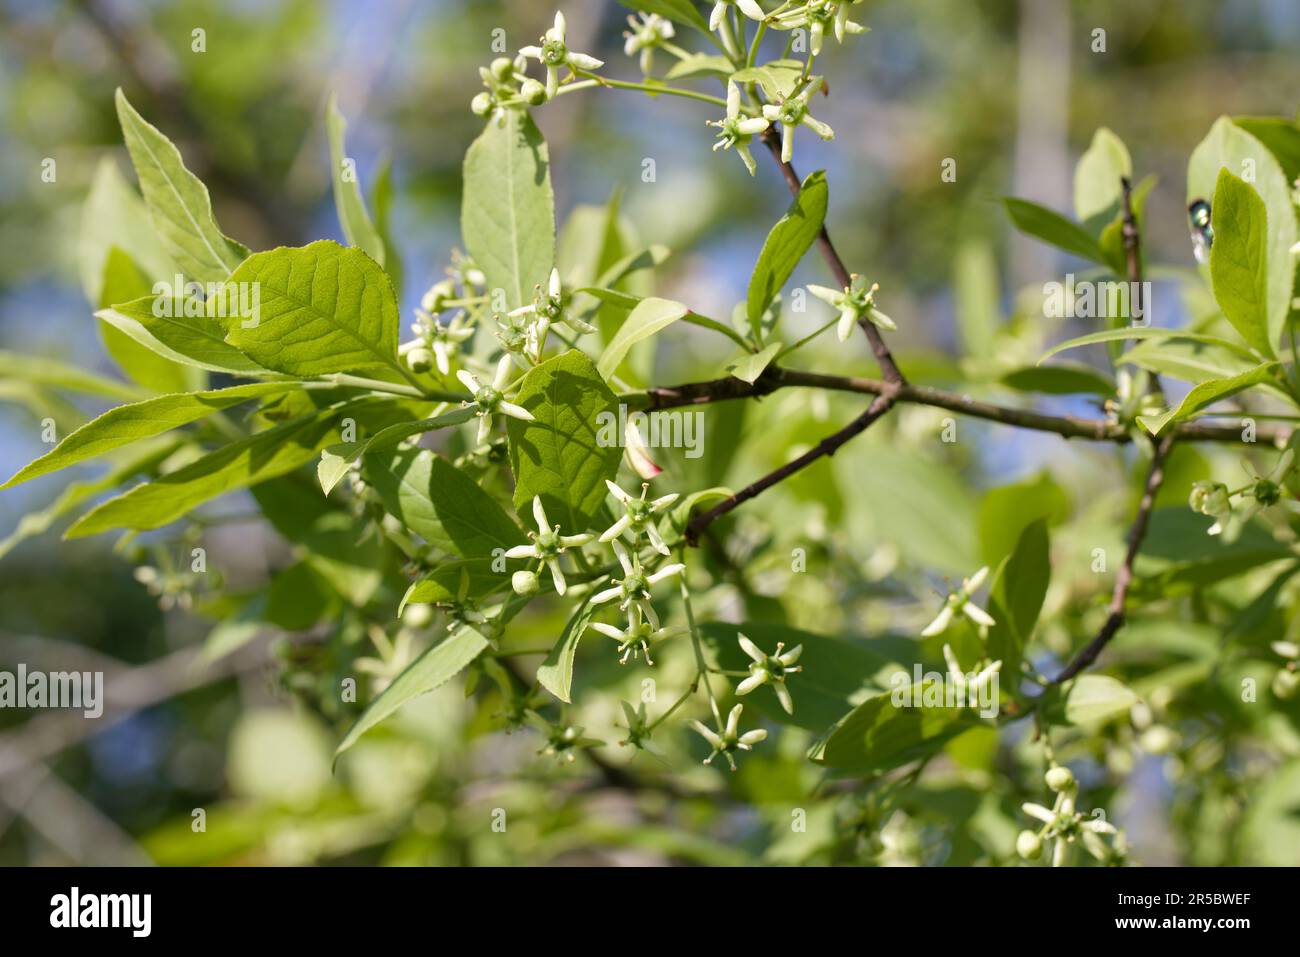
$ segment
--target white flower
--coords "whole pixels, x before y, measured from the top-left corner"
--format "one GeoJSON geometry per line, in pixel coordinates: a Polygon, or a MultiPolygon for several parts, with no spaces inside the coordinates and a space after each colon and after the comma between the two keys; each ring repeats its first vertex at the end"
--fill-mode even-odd
{"type": "Polygon", "coordinates": [[[956,613],[961,612],[981,627],[991,627],[996,623],[985,611],[972,603],[970,599],[973,593],[978,590],[988,575],[989,569],[985,566],[976,571],[970,578],[964,579],[960,588],[947,597],[944,607],[936,617],[921,633],[921,637],[929,637],[943,633],[951,623],[956,613]]]}
{"type": "Polygon", "coordinates": [[[763,115],[769,122],[782,124],[782,150],[781,159],[788,164],[792,158],[794,128],[799,125],[804,125],[816,132],[819,137],[828,141],[834,138],[835,134],[830,126],[814,118],[808,111],[808,104],[813,92],[822,87],[822,79],[818,77],[810,77],[802,92],[774,103],[765,104],[762,109],[763,115]]]}
{"type": "Polygon", "coordinates": [[[617,541],[612,541],[612,547],[624,572],[624,578],[616,581],[615,585],[591,596],[591,604],[600,604],[616,599],[621,599],[619,607],[625,610],[633,603],[640,603],[643,611],[649,609],[650,587],[680,572],[686,567],[681,562],[663,566],[652,574],[646,574],[637,555],[630,556],[626,549],[617,541]]]}
{"type": "Polygon", "coordinates": [[[501,414],[525,421],[534,421],[534,417],[527,409],[504,400],[503,391],[507,385],[513,362],[508,354],[499,359],[492,385],[485,387],[474,374],[464,369],[457,371],[457,377],[474,398],[480,420],[477,441],[481,445],[490,437],[497,415],[501,414]]]}
{"type": "Polygon", "coordinates": [[[707,765],[720,753],[725,757],[734,773],[736,769],[734,754],[738,750],[750,751],[754,745],[766,739],[768,733],[762,729],[756,729],[739,735],[739,722],[743,709],[743,704],[736,704],[730,712],[724,728],[714,705],[716,719],[720,728],[716,731],[697,720],[692,722],[693,726],[705,739],[713,750],[703,763],[707,765]]]}
{"type": "Polygon", "coordinates": [[[649,447],[641,435],[639,428],[634,418],[629,418],[625,430],[624,458],[630,468],[640,477],[647,480],[653,479],[664,470],[649,455],[649,447]]]}
{"type": "Polygon", "coordinates": [[[460,345],[473,336],[473,329],[467,322],[463,312],[457,312],[448,323],[442,323],[435,316],[441,310],[442,300],[433,297],[434,289],[425,295],[421,308],[416,310],[417,321],[410,326],[410,330],[417,337],[399,347],[399,353],[405,356],[413,371],[421,372],[427,370],[429,364],[435,364],[442,375],[449,374],[451,360],[458,354],[460,345]]]}
{"type": "Polygon", "coordinates": [[[675,36],[675,28],[673,22],[655,13],[639,13],[642,20],[638,21],[636,16],[628,16],[627,21],[632,30],[623,32],[626,39],[624,49],[626,55],[631,56],[640,52],[640,67],[643,74],[650,74],[652,68],[654,50],[675,36]]]}
{"type": "Polygon", "coordinates": [[[545,291],[539,284],[536,288],[533,302],[509,312],[507,316],[512,320],[523,320],[528,317],[534,317],[528,325],[528,335],[534,351],[539,354],[545,343],[547,332],[553,323],[565,323],[579,333],[591,333],[596,331],[594,327],[575,316],[565,314],[562,284],[558,269],[553,268],[545,291]]]}
{"type": "Polygon", "coordinates": [[[631,496],[612,481],[606,480],[606,484],[611,494],[624,506],[625,512],[612,526],[600,535],[599,541],[607,543],[630,531],[633,544],[644,534],[648,537],[653,547],[663,555],[669,555],[670,551],[661,536],[654,521],[655,514],[666,509],[679,497],[678,493],[672,493],[648,502],[645,497],[650,484],[643,484],[640,498],[631,496]]]}
{"type": "Polygon", "coordinates": [[[559,535],[559,525],[551,526],[547,518],[540,496],[535,496],[533,500],[533,513],[539,531],[527,533],[533,544],[516,546],[505,551],[505,557],[514,559],[527,558],[538,559],[549,568],[557,595],[565,595],[567,584],[559,560],[560,555],[568,548],[583,546],[594,538],[590,533],[574,535],[559,535]]]}
{"type": "Polygon", "coordinates": [[[1000,672],[1002,665],[1002,660],[995,661],[985,667],[968,680],[966,673],[961,667],[950,645],[945,643],[941,649],[949,670],[949,675],[955,687],[964,691],[967,697],[977,694],[979,690],[991,680],[994,675],[1000,672]]]}
{"type": "Polygon", "coordinates": [[[807,0],[803,5],[775,16],[770,21],[774,29],[785,30],[807,27],[810,35],[809,49],[814,56],[820,55],[824,36],[829,24],[838,42],[842,43],[846,35],[865,33],[865,27],[848,19],[850,6],[862,0],[807,0]]]}
{"type": "Polygon", "coordinates": [[[727,7],[733,5],[737,6],[744,15],[754,20],[761,21],[766,18],[766,14],[756,0],[717,0],[711,12],[709,24],[710,30],[716,32],[722,23],[727,7]]]}
{"type": "Polygon", "coordinates": [[[771,684],[778,699],[786,712],[792,715],[794,708],[790,692],[784,683],[787,675],[801,671],[801,667],[795,665],[802,653],[802,645],[783,653],[784,643],[777,642],[775,654],[769,656],[756,646],[752,641],[742,634],[738,636],[739,645],[753,661],[749,667],[750,675],[739,683],[735,691],[738,696],[745,695],[764,684],[771,684]]]}
{"type": "Polygon", "coordinates": [[[559,81],[559,71],[561,67],[568,67],[573,74],[579,71],[592,71],[604,65],[602,61],[588,55],[569,51],[565,43],[566,23],[562,12],[556,12],[554,26],[543,35],[540,46],[526,46],[519,51],[522,56],[539,60],[546,67],[546,93],[548,98],[554,97],[558,91],[559,81]]]}
{"type": "Polygon", "coordinates": [[[752,177],[756,172],[756,164],[748,146],[753,136],[766,130],[769,125],[768,120],[761,117],[742,117],[740,110],[740,89],[734,82],[728,82],[726,115],[722,120],[708,121],[708,125],[719,127],[718,139],[712,150],[735,148],[752,177]]]}
{"type": "Polygon", "coordinates": [[[858,274],[852,274],[850,285],[841,290],[813,284],[807,286],[808,291],[840,312],[840,317],[837,326],[837,335],[840,341],[848,340],[854,326],[864,317],[874,325],[883,330],[892,331],[897,328],[896,323],[888,316],[875,307],[874,296],[880,287],[875,282],[868,288],[858,274]]]}
{"type": "Polygon", "coordinates": [[[648,652],[651,645],[685,633],[687,629],[680,627],[660,627],[658,619],[648,605],[643,609],[641,605],[634,603],[629,609],[629,622],[627,628],[622,630],[608,624],[593,622],[587,627],[619,642],[620,664],[625,664],[639,652],[644,656],[647,665],[654,666],[648,652]]]}

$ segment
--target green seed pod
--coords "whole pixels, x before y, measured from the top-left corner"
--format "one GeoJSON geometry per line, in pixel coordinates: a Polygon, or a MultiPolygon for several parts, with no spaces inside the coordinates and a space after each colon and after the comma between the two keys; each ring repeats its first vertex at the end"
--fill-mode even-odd
{"type": "Polygon", "coordinates": [[[1016,851],[1024,860],[1037,860],[1042,854],[1042,841],[1038,834],[1032,831],[1026,830],[1019,833],[1016,842],[1016,851]]]}
{"type": "Polygon", "coordinates": [[[537,575],[533,571],[522,570],[514,573],[511,580],[512,587],[516,594],[523,596],[530,596],[536,594],[540,587],[537,575]]]}
{"type": "Polygon", "coordinates": [[[1045,776],[1046,785],[1053,791],[1059,793],[1073,790],[1075,786],[1075,777],[1068,767],[1056,766],[1048,770],[1045,776]]]}
{"type": "Polygon", "coordinates": [[[494,104],[492,96],[486,92],[480,92],[471,100],[471,109],[474,114],[480,116],[486,116],[491,113],[494,104]]]}

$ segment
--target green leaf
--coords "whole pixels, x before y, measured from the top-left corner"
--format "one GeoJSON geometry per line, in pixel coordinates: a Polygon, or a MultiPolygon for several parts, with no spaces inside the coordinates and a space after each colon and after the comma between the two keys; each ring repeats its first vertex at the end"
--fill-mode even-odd
{"type": "Polygon", "coordinates": [[[489,646],[488,640],[472,628],[463,626],[439,644],[429,649],[404,670],[379,696],[374,699],[354,724],[336,750],[335,759],[349,749],[359,738],[412,699],[432,691],[441,686],[465,668],[489,646]]]}
{"type": "MultiPolygon", "coordinates": [[[[1226,169],[1235,176],[1247,177],[1247,173],[1253,173],[1252,185],[1267,210],[1266,246],[1267,278],[1266,308],[1268,349],[1264,353],[1270,358],[1280,340],[1290,307],[1296,261],[1290,250],[1298,238],[1297,220],[1292,198],[1292,185],[1278,161],[1264,144],[1222,116],[1192,154],[1188,168],[1188,201],[1211,198],[1217,193],[1220,169],[1226,169]]],[[[1212,205],[1212,215],[1215,226],[1215,248],[1220,244],[1220,226],[1228,227],[1242,235],[1242,225],[1231,225],[1227,215],[1212,205]]],[[[1215,253],[1211,248],[1211,271],[1215,253]]]]}
{"type": "Polygon", "coordinates": [[[226,330],[195,300],[161,300],[153,296],[145,296],[96,311],[95,316],[140,345],[170,360],[202,369],[234,375],[255,375],[267,371],[224,340],[226,330]]]}
{"type": "Polygon", "coordinates": [[[441,563],[427,575],[411,585],[404,596],[399,607],[399,616],[408,604],[434,603],[446,604],[481,598],[505,587],[509,581],[509,574],[493,570],[493,560],[477,558],[453,560],[441,563]]]}
{"type": "Polygon", "coordinates": [[[675,63],[663,77],[667,80],[672,80],[705,77],[717,77],[726,78],[730,76],[734,69],[732,62],[722,55],[691,54],[675,63]]]}
{"type": "MultiPolygon", "coordinates": [[[[95,319],[106,350],[121,370],[135,382],[155,392],[170,393],[195,391],[203,387],[206,377],[198,370],[186,364],[173,361],[142,345],[103,319],[95,319]]],[[[112,246],[105,260],[97,307],[108,307],[114,302],[122,302],[148,295],[152,289],[148,278],[128,255],[118,247],[112,246]]]]}
{"type": "Polygon", "coordinates": [[[605,480],[615,478],[622,455],[617,425],[617,400],[587,356],[574,349],[534,367],[525,377],[514,401],[532,413],[536,421],[528,422],[508,417],[507,424],[511,461],[516,481],[514,504],[522,514],[530,508],[534,496],[540,496],[548,517],[567,534],[577,534],[589,528],[606,495],[605,480]]]}
{"type": "Polygon", "coordinates": [[[710,34],[708,22],[703,16],[692,0],[619,0],[620,4],[631,10],[657,14],[680,24],[691,26],[706,34],[710,34]]]}
{"type": "Polygon", "coordinates": [[[1273,155],[1281,166],[1285,180],[1295,182],[1300,176],[1300,127],[1295,122],[1279,117],[1235,117],[1232,121],[1234,125],[1245,131],[1265,146],[1273,155]]]}
{"type": "Polygon", "coordinates": [[[440,521],[429,493],[435,453],[427,449],[410,447],[364,455],[363,461],[366,480],[379,496],[386,511],[430,544],[445,551],[454,551],[454,545],[440,521]]]}
{"type": "Polygon", "coordinates": [[[255,398],[286,392],[299,388],[295,382],[249,384],[216,390],[183,394],[166,395],[114,408],[66,436],[54,449],[25,466],[1,486],[1,490],[103,454],[129,443],[154,436],[255,398]]]}
{"type": "Polygon", "coordinates": [[[468,475],[440,456],[435,456],[431,466],[429,493],[438,519],[460,554],[468,558],[493,556],[495,549],[506,549],[524,542],[524,536],[520,528],[501,506],[468,475]]]}
{"type": "Polygon", "coordinates": [[[367,211],[354,161],[346,156],[345,147],[346,120],[338,109],[336,93],[331,93],[328,103],[326,121],[332,165],[333,195],[343,233],[349,245],[359,248],[368,255],[382,268],[385,264],[385,245],[367,211]]]}
{"type": "Polygon", "coordinates": [[[1049,715],[1056,720],[1062,720],[1072,725],[1094,728],[1118,717],[1127,717],[1131,706],[1138,701],[1138,695],[1117,679],[1105,675],[1085,674],[1074,679],[1058,691],[1051,692],[1053,697],[1047,704],[1049,715]]]}
{"type": "Polygon", "coordinates": [[[1195,384],[1214,379],[1228,378],[1254,368],[1258,363],[1244,358],[1237,353],[1215,344],[1190,340],[1165,338],[1145,341],[1123,353],[1118,361],[1195,384]]]}
{"type": "Polygon", "coordinates": [[[1095,238],[1080,226],[1050,209],[1029,201],[1007,197],[1003,201],[1017,229],[1077,256],[1106,265],[1106,258],[1095,238]]]}
{"type": "Polygon", "coordinates": [[[1021,534],[1013,552],[1000,564],[991,587],[988,610],[996,624],[989,629],[988,640],[989,655],[993,659],[1002,661],[1001,678],[1013,694],[1019,683],[1021,661],[1041,611],[1051,577],[1050,544],[1046,518],[1040,518],[1027,525],[1021,534]]]}
{"type": "Polygon", "coordinates": [[[640,301],[632,311],[602,353],[596,366],[600,376],[607,379],[612,377],[634,345],[655,335],[688,313],[688,307],[678,302],[652,297],[640,301]]]}
{"type": "Polygon", "coordinates": [[[1127,340],[1160,339],[1181,339],[1212,344],[1223,348],[1249,361],[1258,362],[1258,357],[1249,349],[1239,343],[1213,335],[1152,326],[1111,329],[1089,334],[1061,342],[1046,351],[1038,360],[1038,364],[1063,351],[1087,345],[1127,340]]]}
{"type": "Polygon", "coordinates": [[[1063,362],[1047,366],[1033,366],[1020,368],[1004,374],[1000,381],[1005,385],[1018,391],[1058,395],[1083,393],[1110,396],[1115,393],[1116,385],[1113,379],[1101,371],[1082,363],[1063,362]]]}
{"type": "Polygon", "coordinates": [[[978,524],[982,564],[995,566],[1016,549],[1025,529],[1038,519],[1046,519],[1053,524],[1064,522],[1070,517],[1070,502],[1066,493],[1047,471],[1030,480],[991,489],[984,494],[980,502],[978,524]]]}
{"type": "Polygon", "coordinates": [[[215,221],[209,195],[205,185],[185,167],[180,153],[168,138],[141,117],[119,88],[116,92],[117,113],[127,148],[139,179],[142,193],[155,229],[173,260],[187,278],[204,283],[222,281],[248,254],[248,249],[222,234],[215,221]]]}
{"type": "Polygon", "coordinates": [[[162,527],[217,496],[285,474],[311,460],[330,439],[336,418],[348,407],[338,406],[295,419],[218,449],[177,470],[107,501],[94,508],[68,529],[65,538],[85,537],[117,528],[152,529],[162,527]]]}
{"type": "Polygon", "coordinates": [[[402,295],[404,274],[402,261],[392,233],[390,218],[393,199],[392,163],[385,159],[377,173],[372,190],[372,200],[375,211],[374,225],[385,250],[384,267],[391,279],[395,294],[399,301],[402,295]]]}
{"type": "Polygon", "coordinates": [[[1002,318],[999,274],[995,257],[989,242],[981,237],[962,240],[954,257],[952,282],[955,317],[965,353],[978,358],[991,358],[995,350],[995,340],[1002,318]]]}
{"type": "MultiPolygon", "coordinates": [[[[780,100],[786,98],[803,82],[806,63],[793,59],[782,59],[738,71],[732,75],[731,79],[739,84],[755,82],[759,84],[767,98],[771,100],[780,100]]],[[[822,86],[819,80],[817,86],[822,86]]]]}
{"type": "Polygon", "coordinates": [[[571,616],[561,636],[537,671],[537,681],[560,701],[571,703],[573,669],[577,648],[587,629],[587,625],[600,606],[593,606],[588,600],[571,616]]]}
{"type": "Polygon", "coordinates": [[[1177,407],[1157,416],[1139,416],[1138,422],[1154,435],[1160,435],[1169,424],[1186,419],[1223,399],[1260,384],[1274,381],[1274,372],[1277,362],[1268,363],[1227,379],[1209,380],[1201,383],[1190,390],[1177,407]]]}
{"type": "Polygon", "coordinates": [[[0,351],[0,380],[11,379],[88,395],[119,400],[134,401],[146,395],[138,387],[94,374],[55,360],[0,351]]]}
{"type": "Polygon", "coordinates": [[[397,358],[399,314],[391,282],[376,262],[360,250],[324,240],[300,248],[282,247],[249,257],[230,277],[231,283],[255,283],[260,291],[260,317],[248,319],[233,315],[221,320],[226,328],[226,341],[267,369],[297,376],[325,375],[375,367],[402,369],[397,358]]]}
{"type": "Polygon", "coordinates": [[[78,263],[82,287],[88,301],[97,308],[148,293],[149,287],[134,295],[106,301],[103,296],[105,275],[110,253],[115,247],[143,272],[147,287],[156,279],[171,279],[175,269],[154,231],[145,205],[120,172],[116,163],[108,156],[98,162],[82,211],[78,247],[78,263]]]}
{"type": "Polygon", "coordinates": [[[761,321],[765,311],[787,281],[797,265],[816,239],[823,226],[828,204],[828,187],[824,171],[815,171],[806,178],[788,210],[770,231],[761,250],[748,287],[747,313],[754,342],[761,343],[761,321]]]}
{"type": "Polygon", "coordinates": [[[727,364],[726,370],[731,376],[751,384],[758,378],[781,351],[783,342],[777,341],[770,344],[757,353],[743,355],[727,364]]]}
{"type": "Polygon", "coordinates": [[[700,630],[704,639],[713,644],[719,666],[727,670],[747,671],[752,661],[739,645],[738,636],[743,634],[769,655],[774,653],[778,642],[783,642],[787,651],[801,645],[803,650],[798,663],[803,670],[788,677],[786,683],[794,703],[794,714],[786,714],[770,687],[764,686],[741,699],[747,706],[752,703],[767,719],[820,732],[834,724],[858,702],[887,688],[890,675],[899,669],[887,656],[870,649],[869,644],[805,632],[774,623],[752,621],[739,624],[715,622],[702,624],[700,630]]]}
{"type": "Polygon", "coordinates": [[[461,408],[434,418],[396,424],[383,429],[364,441],[337,444],[324,449],[316,472],[323,491],[326,497],[357,460],[369,452],[378,452],[395,446],[403,440],[417,434],[464,423],[475,416],[475,408],[461,408]]]}
{"type": "Polygon", "coordinates": [[[1077,164],[1074,177],[1074,205],[1076,216],[1089,232],[1096,233],[1121,210],[1123,192],[1120,178],[1132,177],[1131,157],[1124,143],[1108,128],[1102,127],[1096,130],[1090,145],[1077,164]]]}
{"type": "Polygon", "coordinates": [[[1216,233],[1210,253],[1210,270],[1215,298],[1227,319],[1246,341],[1268,358],[1274,355],[1269,328],[1268,214],[1263,202],[1252,187],[1225,169],[1220,169],[1211,209],[1216,233]]]}
{"type": "MultiPolygon", "coordinates": [[[[913,702],[922,706],[904,707],[895,704],[895,695],[901,702],[906,688],[898,686],[864,701],[833,725],[812,748],[808,757],[815,763],[838,769],[860,772],[885,771],[932,754],[957,735],[978,725],[975,711],[967,708],[924,707],[923,685],[909,685],[913,702]]],[[[908,676],[900,672],[900,679],[908,676]]]]}
{"type": "Polygon", "coordinates": [[[491,119],[465,155],[461,234],[470,255],[486,276],[488,289],[504,289],[508,309],[516,308],[531,302],[536,285],[546,285],[555,260],[555,216],[547,147],[539,131],[526,111],[506,110],[500,117],[491,119]]]}

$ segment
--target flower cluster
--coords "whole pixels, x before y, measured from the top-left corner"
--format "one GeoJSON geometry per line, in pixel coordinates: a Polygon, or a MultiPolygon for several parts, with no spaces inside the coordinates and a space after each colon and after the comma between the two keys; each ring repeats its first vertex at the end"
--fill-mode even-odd
{"type": "Polygon", "coordinates": [[[821,53],[824,38],[829,28],[838,42],[842,43],[846,35],[854,35],[866,32],[866,27],[849,19],[850,8],[863,0],[806,0],[802,3],[790,5],[789,9],[774,14],[769,20],[772,28],[780,30],[808,29],[811,53],[816,56],[821,53]]]}
{"type": "Polygon", "coordinates": [[[1022,805],[1023,811],[1043,825],[1036,831],[1024,830],[1017,837],[1016,848],[1019,855],[1026,860],[1036,860],[1041,856],[1045,842],[1054,841],[1051,860],[1054,867],[1068,865],[1071,847],[1078,841],[1096,859],[1106,865],[1121,866],[1126,860],[1126,843],[1122,832],[1099,816],[1087,817],[1076,808],[1077,782],[1068,767],[1053,765],[1045,774],[1045,784],[1057,795],[1052,809],[1036,803],[1028,802],[1022,805]]]}
{"type": "Polygon", "coordinates": [[[553,268],[545,289],[539,284],[535,289],[534,301],[495,319],[500,329],[497,335],[507,352],[523,356],[533,363],[539,362],[551,325],[563,324],[578,334],[593,333],[595,328],[580,318],[565,310],[565,297],[558,269],[553,268]]]}
{"type": "Polygon", "coordinates": [[[1266,477],[1251,473],[1252,482],[1235,490],[1229,490],[1225,484],[1210,480],[1201,480],[1194,483],[1189,498],[1189,506],[1193,511],[1216,518],[1215,523],[1206,531],[1211,535],[1220,535],[1227,544],[1236,541],[1248,523],[1264,509],[1279,505],[1293,512],[1300,513],[1300,501],[1285,495],[1287,491],[1283,483],[1294,467],[1294,449],[1287,449],[1266,477]],[[1241,498],[1242,504],[1234,507],[1233,498],[1241,498]]]}
{"type": "Polygon", "coordinates": [[[592,71],[602,67],[604,62],[588,55],[569,50],[566,44],[566,22],[563,14],[557,11],[552,28],[545,32],[540,41],[540,46],[526,46],[519,51],[520,56],[537,60],[545,67],[546,79],[544,90],[547,99],[554,97],[558,92],[561,68],[567,68],[572,76],[583,71],[592,71]]]}

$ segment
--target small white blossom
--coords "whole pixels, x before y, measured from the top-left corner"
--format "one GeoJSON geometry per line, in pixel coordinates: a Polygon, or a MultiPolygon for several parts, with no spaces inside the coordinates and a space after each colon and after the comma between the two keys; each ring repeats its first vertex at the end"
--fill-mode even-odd
{"type": "Polygon", "coordinates": [[[797,646],[787,652],[783,652],[784,644],[778,641],[775,653],[770,656],[759,649],[752,641],[742,634],[737,637],[742,650],[753,660],[749,667],[750,675],[739,683],[735,691],[738,696],[747,694],[764,684],[770,684],[786,713],[793,714],[794,705],[784,679],[790,674],[799,672],[803,669],[795,664],[802,653],[802,646],[797,646]]]}
{"type": "Polygon", "coordinates": [[[809,101],[813,92],[822,87],[822,78],[812,76],[800,93],[763,106],[763,116],[771,123],[779,122],[782,126],[782,161],[788,163],[792,160],[793,151],[793,131],[796,126],[803,125],[813,130],[821,139],[829,141],[836,135],[830,126],[814,118],[809,112],[809,101]]]}
{"type": "Polygon", "coordinates": [[[868,288],[857,274],[852,274],[850,286],[841,290],[813,284],[807,286],[808,291],[840,312],[840,316],[837,326],[837,335],[840,341],[848,340],[854,326],[864,317],[876,327],[890,332],[897,328],[896,323],[888,316],[875,307],[874,296],[879,287],[875,282],[868,288]]]}
{"type": "Polygon", "coordinates": [[[539,531],[527,533],[533,544],[515,546],[505,551],[505,557],[513,559],[530,558],[539,560],[549,568],[556,592],[562,596],[566,593],[567,583],[558,557],[568,548],[580,547],[591,541],[593,537],[590,533],[574,535],[559,535],[559,525],[550,525],[539,495],[533,498],[533,513],[539,531]]]}
{"type": "Polygon", "coordinates": [[[693,726],[705,739],[713,750],[702,762],[707,765],[719,754],[725,757],[733,772],[737,769],[734,758],[735,752],[752,750],[753,745],[766,739],[768,733],[763,729],[756,729],[739,735],[739,723],[743,708],[743,704],[736,704],[730,712],[724,727],[714,705],[716,719],[719,727],[716,731],[697,720],[692,722],[693,726]]]}
{"type": "Polygon", "coordinates": [[[740,112],[740,89],[734,82],[728,82],[726,115],[722,120],[708,121],[708,125],[719,127],[718,139],[712,150],[735,148],[752,177],[756,172],[756,165],[748,145],[752,140],[753,136],[766,130],[770,124],[764,117],[754,117],[742,116],[740,112]]]}
{"type": "Polygon", "coordinates": [[[504,355],[498,362],[493,383],[485,387],[474,374],[464,369],[457,371],[457,377],[474,398],[477,409],[476,413],[480,418],[477,441],[480,445],[486,442],[490,436],[498,414],[504,415],[525,421],[534,421],[534,416],[525,409],[504,399],[503,392],[507,385],[513,362],[509,355],[504,355]]]}
{"type": "Polygon", "coordinates": [[[661,627],[652,609],[647,615],[639,604],[633,604],[629,609],[629,625],[622,630],[612,625],[596,622],[589,624],[589,628],[619,642],[617,652],[621,653],[620,664],[625,664],[639,653],[643,655],[647,665],[653,666],[649,651],[651,645],[685,633],[685,627],[661,627]]]}
{"type": "Polygon", "coordinates": [[[846,35],[866,32],[865,27],[848,19],[850,6],[863,0],[807,0],[802,4],[770,18],[773,29],[784,30],[808,28],[810,41],[809,48],[814,57],[821,53],[824,37],[828,27],[832,30],[838,42],[842,43],[846,35]]]}
{"type": "Polygon", "coordinates": [[[929,637],[940,634],[948,628],[957,613],[964,614],[979,626],[990,627],[996,623],[984,610],[971,602],[972,594],[977,591],[987,577],[989,569],[985,566],[976,571],[970,578],[964,579],[960,588],[947,597],[944,607],[936,617],[921,633],[921,637],[929,637]]]}
{"type": "Polygon", "coordinates": [[[578,53],[568,50],[565,42],[566,26],[565,18],[561,12],[556,12],[554,24],[542,37],[540,46],[526,46],[519,51],[522,56],[536,59],[546,67],[546,83],[545,88],[548,99],[555,96],[559,86],[559,72],[561,67],[568,67],[572,73],[595,70],[603,66],[603,61],[582,53],[578,53]]]}
{"type": "Polygon", "coordinates": [[[646,574],[637,556],[631,554],[617,540],[611,543],[624,573],[623,579],[617,580],[613,586],[591,596],[591,604],[601,604],[620,598],[620,608],[626,610],[632,603],[640,603],[644,611],[648,608],[651,586],[680,573],[686,566],[681,563],[665,565],[652,574],[646,574]]]}
{"type": "Polygon", "coordinates": [[[634,544],[644,533],[656,551],[668,556],[670,552],[660,534],[654,520],[656,514],[668,508],[679,497],[678,493],[672,493],[647,502],[646,497],[649,484],[643,484],[640,498],[631,496],[612,481],[606,480],[606,484],[611,494],[623,505],[625,512],[612,526],[600,535],[599,541],[605,543],[615,540],[628,531],[634,544]]]}
{"type": "Polygon", "coordinates": [[[711,12],[709,24],[710,30],[716,32],[722,24],[727,8],[733,5],[739,8],[744,15],[753,20],[760,21],[766,19],[766,14],[756,0],[717,0],[711,12]]]}
{"type": "Polygon", "coordinates": [[[538,352],[544,347],[547,333],[552,324],[563,323],[580,333],[596,332],[595,327],[575,316],[565,313],[562,283],[558,269],[553,268],[545,291],[539,284],[535,289],[535,296],[533,302],[516,309],[507,314],[510,320],[523,320],[532,317],[527,331],[534,350],[538,352]]]}
{"type": "Polygon", "coordinates": [[[625,41],[624,50],[626,55],[632,56],[640,52],[640,68],[643,74],[649,75],[653,65],[653,51],[675,36],[675,28],[673,22],[655,13],[640,13],[640,21],[634,15],[628,16],[627,21],[632,30],[624,32],[625,41]]]}

